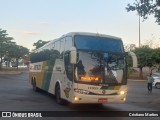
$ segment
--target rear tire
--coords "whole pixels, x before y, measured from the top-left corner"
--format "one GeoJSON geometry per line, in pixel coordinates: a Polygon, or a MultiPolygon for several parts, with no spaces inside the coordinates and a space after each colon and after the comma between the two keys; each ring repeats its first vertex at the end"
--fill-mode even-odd
{"type": "Polygon", "coordinates": [[[155,86],[157,89],[160,89],[160,83],[156,83],[155,86]]]}

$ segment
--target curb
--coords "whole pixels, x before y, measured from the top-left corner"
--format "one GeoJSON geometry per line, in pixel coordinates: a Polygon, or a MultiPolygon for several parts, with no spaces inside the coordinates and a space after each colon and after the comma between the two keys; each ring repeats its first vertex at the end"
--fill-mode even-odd
{"type": "Polygon", "coordinates": [[[137,82],[138,81],[143,82],[148,80],[140,80],[128,79],[128,81],[136,81],[137,82]]]}

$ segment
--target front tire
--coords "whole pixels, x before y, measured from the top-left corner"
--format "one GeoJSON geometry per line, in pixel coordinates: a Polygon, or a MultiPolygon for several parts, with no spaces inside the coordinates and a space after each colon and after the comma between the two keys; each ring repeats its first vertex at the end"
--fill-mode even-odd
{"type": "Polygon", "coordinates": [[[160,89],[160,83],[156,83],[155,86],[157,89],[160,89]]]}
{"type": "Polygon", "coordinates": [[[64,100],[61,98],[61,94],[60,87],[59,85],[56,85],[55,92],[56,102],[59,104],[63,105],[64,104],[64,100]]]}

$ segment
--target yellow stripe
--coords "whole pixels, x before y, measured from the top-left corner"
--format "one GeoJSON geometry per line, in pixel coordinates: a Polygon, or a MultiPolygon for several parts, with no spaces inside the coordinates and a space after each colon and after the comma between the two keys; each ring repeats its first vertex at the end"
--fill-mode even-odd
{"type": "Polygon", "coordinates": [[[120,86],[116,86],[115,85],[114,90],[119,90],[120,88],[120,86]]]}

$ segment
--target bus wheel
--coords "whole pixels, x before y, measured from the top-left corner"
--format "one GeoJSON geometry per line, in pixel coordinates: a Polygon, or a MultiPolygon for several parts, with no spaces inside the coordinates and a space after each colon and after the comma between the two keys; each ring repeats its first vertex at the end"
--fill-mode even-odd
{"type": "Polygon", "coordinates": [[[34,91],[38,91],[38,88],[36,86],[36,81],[34,79],[32,82],[32,86],[34,91]]]}
{"type": "Polygon", "coordinates": [[[58,85],[56,85],[55,92],[56,101],[57,103],[62,105],[64,103],[61,97],[60,90],[60,86],[58,85]]]}

